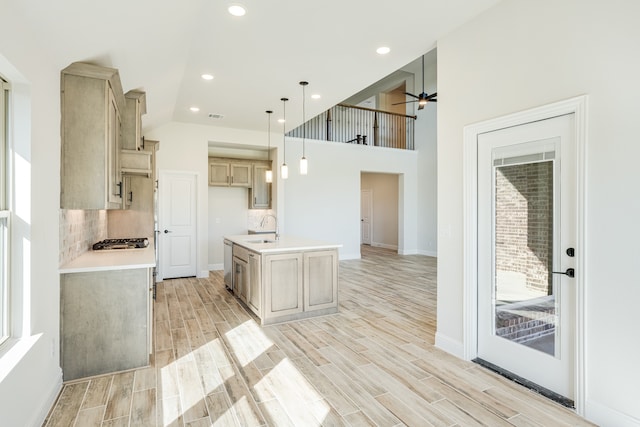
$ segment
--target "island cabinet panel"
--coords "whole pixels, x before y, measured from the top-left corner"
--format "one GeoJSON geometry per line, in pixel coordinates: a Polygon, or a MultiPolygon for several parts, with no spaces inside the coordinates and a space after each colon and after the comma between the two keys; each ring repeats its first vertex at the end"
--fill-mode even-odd
{"type": "Polygon", "coordinates": [[[150,302],[150,269],[145,268],[61,274],[61,358],[64,381],[146,366],[149,364],[150,344],[150,318],[149,314],[150,302]]]}
{"type": "Polygon", "coordinates": [[[338,255],[337,250],[323,250],[325,251],[304,252],[304,308],[305,312],[333,308],[337,307],[338,291],[338,255]]]}
{"type": "Polygon", "coordinates": [[[261,316],[261,302],[262,298],[261,283],[261,255],[251,252],[250,251],[248,264],[249,272],[249,282],[247,296],[245,301],[248,307],[259,317],[261,316]]]}
{"type": "Polygon", "coordinates": [[[302,253],[288,253],[284,254],[265,255],[265,273],[263,279],[263,288],[265,293],[264,316],[265,321],[271,318],[303,313],[303,258],[302,253]]]}

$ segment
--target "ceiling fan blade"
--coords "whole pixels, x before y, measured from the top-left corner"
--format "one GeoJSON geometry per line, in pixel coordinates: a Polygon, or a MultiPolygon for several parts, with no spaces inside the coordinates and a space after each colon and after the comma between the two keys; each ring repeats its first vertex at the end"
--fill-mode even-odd
{"type": "Polygon", "coordinates": [[[418,109],[418,110],[422,110],[424,108],[425,104],[419,104],[418,109]]]}
{"type": "Polygon", "coordinates": [[[432,98],[436,97],[437,96],[437,92],[435,93],[434,93],[425,97],[427,98],[425,99],[430,100],[432,98]]]}
{"type": "Polygon", "coordinates": [[[397,105],[411,103],[418,102],[418,100],[413,100],[404,102],[393,103],[392,105],[397,105]]]}
{"type": "Polygon", "coordinates": [[[420,97],[416,95],[406,92],[404,93],[407,95],[413,97],[417,99],[420,99],[420,97]]]}

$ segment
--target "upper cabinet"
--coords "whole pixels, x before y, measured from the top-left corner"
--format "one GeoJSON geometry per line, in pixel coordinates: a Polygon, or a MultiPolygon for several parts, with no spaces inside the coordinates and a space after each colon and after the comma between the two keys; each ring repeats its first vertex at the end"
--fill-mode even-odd
{"type": "Polygon", "coordinates": [[[271,183],[266,182],[266,171],[271,169],[271,163],[267,160],[262,162],[255,162],[253,165],[253,183],[249,193],[249,209],[271,209],[271,183]]]}
{"type": "Polygon", "coordinates": [[[252,163],[248,161],[234,159],[216,158],[209,158],[209,186],[216,186],[251,187],[252,183],[252,163]]]}
{"type": "Polygon", "coordinates": [[[271,188],[272,184],[266,182],[266,171],[271,168],[271,162],[266,160],[257,160],[237,159],[209,157],[209,186],[238,187],[244,187],[249,189],[248,194],[248,209],[271,209],[271,188]]]}
{"type": "Polygon", "coordinates": [[[138,90],[130,90],[124,95],[125,101],[125,108],[123,116],[123,128],[122,149],[131,150],[142,150],[144,147],[144,141],[142,133],[142,115],[146,114],[146,93],[138,90]]]}
{"type": "Polygon", "coordinates": [[[121,113],[124,109],[125,103],[118,70],[84,63],[74,63],[61,71],[61,195],[60,206],[64,209],[118,209],[122,207],[122,186],[119,159],[121,146],[122,118],[121,113]]]}

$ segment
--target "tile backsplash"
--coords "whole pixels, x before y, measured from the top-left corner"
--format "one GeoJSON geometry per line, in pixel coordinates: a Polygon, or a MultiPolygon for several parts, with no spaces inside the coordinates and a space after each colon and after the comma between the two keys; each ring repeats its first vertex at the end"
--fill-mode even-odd
{"type": "MultiPolygon", "coordinates": [[[[277,213],[271,209],[267,210],[257,209],[249,209],[248,212],[247,221],[248,229],[254,230],[261,229],[260,225],[263,217],[268,214],[274,215],[277,213]]],[[[276,225],[274,219],[270,217],[266,219],[264,225],[264,229],[271,230],[276,230],[276,225]]]]}
{"type": "Polygon", "coordinates": [[[108,234],[108,227],[107,214],[106,210],[67,210],[61,209],[60,214],[59,228],[60,238],[59,264],[63,265],[77,257],[91,248],[94,243],[107,238],[108,234]]]}

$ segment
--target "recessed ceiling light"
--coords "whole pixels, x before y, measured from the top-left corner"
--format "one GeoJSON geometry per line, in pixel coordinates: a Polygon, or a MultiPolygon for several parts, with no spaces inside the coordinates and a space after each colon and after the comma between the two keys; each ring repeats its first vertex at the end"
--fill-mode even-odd
{"type": "Polygon", "coordinates": [[[286,121],[283,119],[278,119],[278,121],[277,119],[278,123],[283,123],[286,121]]]}
{"type": "Polygon", "coordinates": [[[377,47],[376,51],[378,54],[383,55],[387,54],[390,52],[390,48],[385,46],[383,46],[378,48],[377,47]]]}
{"type": "Polygon", "coordinates": [[[193,106],[194,107],[190,107],[190,110],[193,112],[198,112],[201,110],[197,107],[193,106]]]}
{"type": "Polygon", "coordinates": [[[246,13],[246,8],[243,6],[239,4],[232,4],[228,7],[228,11],[231,15],[241,17],[239,16],[244,16],[246,13]]]}
{"type": "Polygon", "coordinates": [[[321,97],[321,95],[319,94],[312,94],[311,97],[313,99],[320,99],[321,97]]]}
{"type": "Polygon", "coordinates": [[[202,79],[207,80],[211,80],[215,77],[213,75],[209,74],[203,74],[201,75],[202,79]]]}

